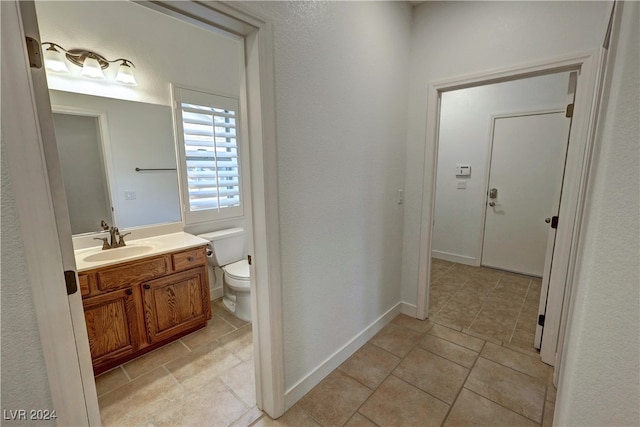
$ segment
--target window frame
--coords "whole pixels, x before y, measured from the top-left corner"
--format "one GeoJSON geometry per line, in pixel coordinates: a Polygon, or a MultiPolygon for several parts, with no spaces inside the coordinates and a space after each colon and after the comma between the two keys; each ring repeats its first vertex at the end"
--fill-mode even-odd
{"type": "Polygon", "coordinates": [[[178,165],[180,197],[184,225],[190,225],[242,217],[244,216],[245,194],[243,190],[245,183],[245,178],[243,172],[243,137],[241,127],[241,107],[239,98],[190,88],[172,84],[171,89],[172,93],[175,136],[178,165]],[[238,188],[239,206],[221,207],[197,210],[191,210],[184,131],[182,108],[183,103],[220,108],[235,111],[235,131],[238,177],[238,188]]]}

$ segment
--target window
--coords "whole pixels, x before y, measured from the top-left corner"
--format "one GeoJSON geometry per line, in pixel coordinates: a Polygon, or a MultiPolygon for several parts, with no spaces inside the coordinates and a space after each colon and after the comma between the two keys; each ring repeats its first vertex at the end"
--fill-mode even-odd
{"type": "Polygon", "coordinates": [[[239,216],[243,215],[238,136],[237,137],[238,105],[237,99],[174,87],[178,148],[181,160],[181,179],[182,197],[186,223],[195,223],[239,216]]]}

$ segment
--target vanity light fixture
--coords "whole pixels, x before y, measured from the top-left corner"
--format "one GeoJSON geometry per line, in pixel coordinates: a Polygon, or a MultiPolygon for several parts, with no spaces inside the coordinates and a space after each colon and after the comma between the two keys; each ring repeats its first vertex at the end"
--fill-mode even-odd
{"type": "Polygon", "coordinates": [[[103,70],[107,69],[112,63],[120,62],[117,74],[114,80],[120,83],[130,85],[137,85],[133,70],[135,66],[130,60],[122,58],[110,60],[92,51],[81,49],[75,49],[67,50],[55,43],[49,42],[43,42],[43,47],[48,45],[44,53],[45,59],[45,66],[48,70],[65,73],[69,73],[70,71],[66,63],[65,59],[77,66],[82,67],[81,75],[97,79],[106,79],[103,70]],[[62,52],[66,53],[63,56],[62,52]]]}

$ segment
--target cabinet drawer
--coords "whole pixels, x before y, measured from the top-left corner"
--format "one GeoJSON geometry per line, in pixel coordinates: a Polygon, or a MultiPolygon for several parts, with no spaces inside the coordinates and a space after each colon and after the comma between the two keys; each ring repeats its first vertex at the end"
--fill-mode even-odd
{"type": "Polygon", "coordinates": [[[178,253],[172,254],[172,263],[174,271],[187,269],[192,267],[206,263],[206,256],[205,247],[201,247],[178,253]]]}
{"type": "Polygon", "coordinates": [[[130,264],[97,272],[98,282],[98,287],[101,291],[123,287],[128,285],[164,275],[168,273],[168,269],[164,257],[157,257],[144,260],[130,264]]]}

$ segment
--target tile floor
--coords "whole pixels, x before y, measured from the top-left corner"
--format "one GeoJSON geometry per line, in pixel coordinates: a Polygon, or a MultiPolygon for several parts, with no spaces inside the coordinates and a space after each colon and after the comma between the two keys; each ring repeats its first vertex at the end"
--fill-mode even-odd
{"type": "Polygon", "coordinates": [[[429,319],[438,323],[460,329],[464,332],[475,333],[523,348],[534,350],[533,346],[541,288],[541,279],[482,267],[472,267],[434,259],[432,265],[432,281],[430,290],[429,319]]]}
{"type": "Polygon", "coordinates": [[[469,425],[504,426],[551,426],[555,400],[555,389],[551,383],[552,369],[541,362],[532,345],[540,286],[539,279],[483,268],[476,268],[435,260],[433,266],[430,310],[432,319],[423,322],[400,314],[396,318],[277,420],[273,420],[255,407],[253,356],[251,325],[241,321],[226,312],[219,301],[213,304],[213,317],[207,327],[98,377],[97,383],[102,420],[105,425],[192,426],[459,426],[469,425]]]}
{"type": "Polygon", "coordinates": [[[158,426],[226,426],[230,425],[247,426],[260,417],[263,413],[256,408],[255,397],[253,349],[251,324],[238,319],[226,311],[219,300],[212,304],[212,318],[206,327],[152,352],[131,361],[95,378],[102,421],[104,426],[131,426],[135,425],[158,426]]]}

